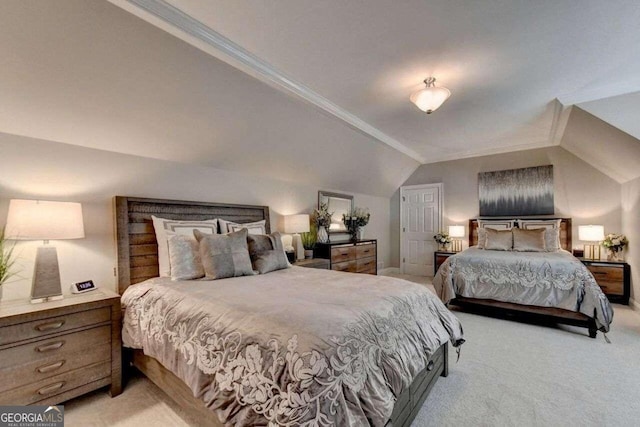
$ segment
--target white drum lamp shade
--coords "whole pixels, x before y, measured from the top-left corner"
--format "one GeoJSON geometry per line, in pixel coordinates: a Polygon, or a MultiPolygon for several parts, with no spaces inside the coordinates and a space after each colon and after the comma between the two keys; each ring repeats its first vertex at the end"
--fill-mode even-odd
{"type": "Polygon", "coordinates": [[[310,218],[308,214],[299,214],[295,215],[288,215],[284,217],[284,232],[288,234],[292,234],[306,232],[310,232],[310,218]]]}
{"type": "Polygon", "coordinates": [[[55,247],[47,245],[49,240],[75,239],[85,238],[81,203],[14,199],[10,201],[6,227],[6,238],[16,240],[43,240],[45,245],[38,248],[36,256],[32,285],[31,298],[32,303],[62,298],[57,252],[55,247]]]}
{"type": "Polygon", "coordinates": [[[304,249],[300,235],[297,233],[310,232],[310,218],[308,214],[297,214],[295,215],[288,215],[284,217],[284,232],[288,234],[292,234],[292,243],[295,249],[297,260],[304,260],[304,249]]]}
{"type": "MultiPolygon", "coordinates": [[[[601,225],[587,225],[583,226],[578,227],[579,240],[587,242],[599,242],[605,239],[604,232],[604,227],[601,225]]],[[[584,258],[595,260],[600,259],[601,255],[599,243],[597,244],[584,245],[584,258]]]]}
{"type": "Polygon", "coordinates": [[[583,241],[592,242],[597,242],[605,240],[604,231],[604,227],[601,225],[586,225],[578,227],[579,235],[579,240],[583,241]]]}
{"type": "Polygon", "coordinates": [[[461,238],[465,236],[465,227],[461,225],[452,225],[454,226],[449,226],[449,233],[450,237],[459,238],[461,238]]]}

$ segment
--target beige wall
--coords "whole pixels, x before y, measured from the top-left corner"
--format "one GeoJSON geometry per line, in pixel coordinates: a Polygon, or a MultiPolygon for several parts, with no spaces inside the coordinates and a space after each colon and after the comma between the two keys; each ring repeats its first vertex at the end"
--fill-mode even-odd
{"type": "Polygon", "coordinates": [[[640,178],[622,184],[622,233],[626,235],[629,240],[629,245],[626,255],[626,261],[630,264],[632,273],[631,278],[632,285],[631,296],[637,306],[640,302],[640,280],[637,276],[640,272],[640,178]]]}
{"type": "MultiPolygon", "coordinates": [[[[582,246],[577,239],[577,226],[583,224],[603,224],[606,232],[621,232],[621,185],[577,157],[560,147],[555,146],[546,148],[421,165],[403,185],[411,185],[442,182],[444,187],[444,226],[455,224],[467,224],[468,219],[479,215],[477,177],[480,172],[554,164],[554,198],[557,216],[569,217],[573,218],[573,238],[574,246],[582,246]]],[[[399,266],[399,190],[391,198],[391,266],[399,266]]]]}
{"type": "MultiPolygon", "coordinates": [[[[0,133],[0,156],[2,163],[0,178],[0,225],[5,224],[9,198],[24,198],[83,202],[86,239],[54,242],[58,249],[63,287],[80,280],[93,279],[98,285],[115,289],[115,248],[113,235],[112,196],[119,195],[219,202],[266,205],[270,206],[272,230],[282,230],[282,215],[308,212],[316,206],[318,189],[347,192],[342,189],[320,188],[214,169],[103,151],[0,133]]],[[[389,198],[355,194],[355,205],[370,208],[371,220],[365,231],[365,237],[379,239],[379,260],[388,266],[390,257],[389,214],[389,198]]],[[[35,252],[38,242],[21,242],[16,246],[19,254],[22,280],[10,283],[4,288],[4,298],[10,299],[26,297],[29,293],[35,252]]]]}

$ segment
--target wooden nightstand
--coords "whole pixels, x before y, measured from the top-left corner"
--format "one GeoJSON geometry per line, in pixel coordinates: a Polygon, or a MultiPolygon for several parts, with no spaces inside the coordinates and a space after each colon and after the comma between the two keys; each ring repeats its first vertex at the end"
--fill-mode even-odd
{"type": "Polygon", "coordinates": [[[0,405],[48,405],[57,404],[110,384],[111,397],[121,394],[121,318],[120,297],[113,292],[100,289],[88,293],[66,296],[63,300],[34,304],[27,301],[10,301],[0,303],[0,388],[0,405]]]}
{"type": "Polygon", "coordinates": [[[624,304],[628,305],[630,296],[630,266],[626,262],[620,261],[591,260],[579,258],[582,263],[586,265],[591,272],[604,293],[611,302],[624,304]]]}
{"type": "Polygon", "coordinates": [[[297,261],[292,265],[303,267],[321,269],[330,269],[330,262],[328,259],[318,258],[312,258],[308,259],[297,261]]]}
{"type": "Polygon", "coordinates": [[[444,251],[438,251],[434,252],[434,277],[437,272],[439,268],[446,259],[451,256],[456,254],[456,252],[444,251]]]}

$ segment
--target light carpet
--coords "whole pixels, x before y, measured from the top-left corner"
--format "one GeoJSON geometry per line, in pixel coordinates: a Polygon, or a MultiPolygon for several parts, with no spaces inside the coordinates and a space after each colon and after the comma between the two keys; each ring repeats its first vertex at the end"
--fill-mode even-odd
{"type": "MultiPolygon", "coordinates": [[[[640,426],[640,315],[625,306],[614,305],[615,313],[611,331],[608,335],[612,343],[607,345],[600,332],[596,340],[588,338],[586,329],[562,326],[556,328],[487,317],[456,311],[463,325],[467,342],[463,346],[460,360],[456,363],[456,352],[450,351],[449,376],[438,381],[412,426],[640,426]]],[[[98,391],[65,403],[65,426],[133,426],[137,427],[192,426],[197,424],[157,387],[144,377],[138,376],[130,381],[121,396],[111,399],[105,391],[98,391]]],[[[399,276],[429,286],[429,279],[419,277],[399,276]]]]}

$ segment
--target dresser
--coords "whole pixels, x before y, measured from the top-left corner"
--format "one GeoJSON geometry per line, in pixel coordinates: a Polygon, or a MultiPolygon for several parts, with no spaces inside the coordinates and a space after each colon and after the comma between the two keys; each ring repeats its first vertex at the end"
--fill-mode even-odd
{"type": "Polygon", "coordinates": [[[590,270],[603,292],[611,302],[615,303],[628,304],[630,296],[630,266],[626,262],[620,261],[591,260],[579,258],[582,263],[590,270]]]}
{"type": "Polygon", "coordinates": [[[366,239],[353,242],[317,243],[314,252],[314,257],[328,259],[330,263],[330,270],[358,273],[377,275],[377,240],[373,239],[366,239]]]}
{"type": "Polygon", "coordinates": [[[0,391],[0,405],[51,405],[56,404],[108,385],[112,397],[121,393],[121,320],[120,297],[112,291],[98,289],[89,293],[66,296],[63,300],[34,304],[27,301],[0,301],[0,391]]]}

